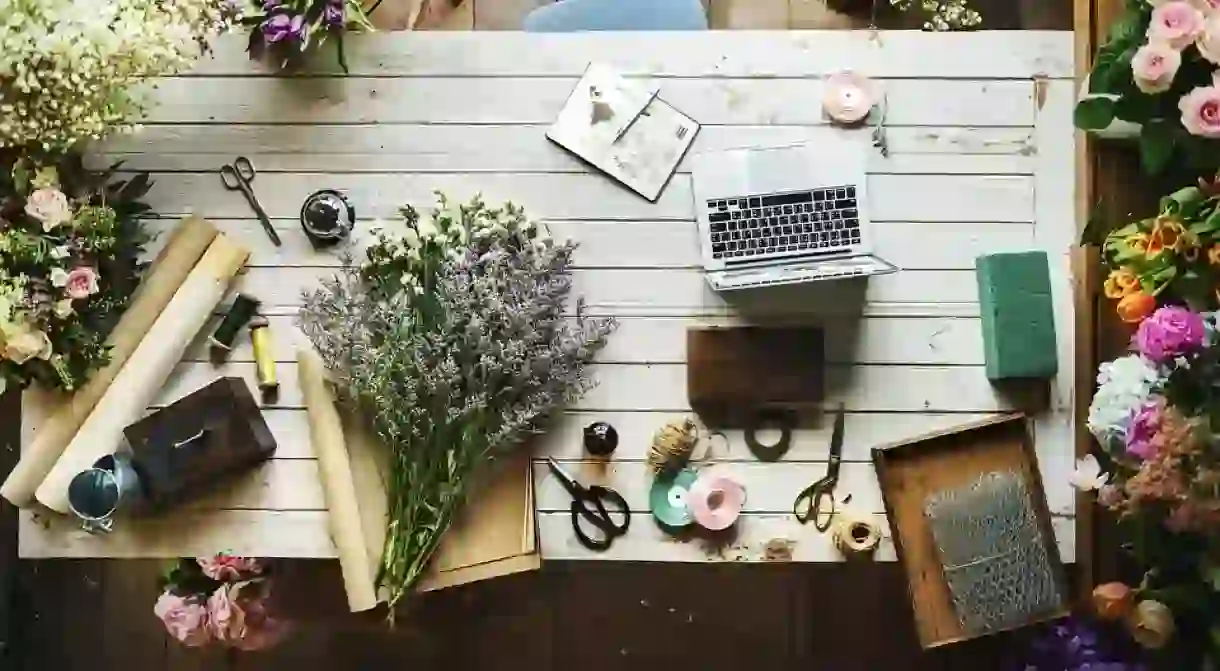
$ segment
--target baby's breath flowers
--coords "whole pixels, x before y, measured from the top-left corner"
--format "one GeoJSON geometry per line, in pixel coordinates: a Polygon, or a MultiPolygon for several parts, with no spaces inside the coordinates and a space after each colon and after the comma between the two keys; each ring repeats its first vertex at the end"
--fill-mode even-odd
{"type": "Polygon", "coordinates": [[[412,591],[467,493],[468,482],[475,471],[538,431],[554,410],[582,395],[592,384],[587,365],[615,327],[614,320],[585,318],[579,303],[568,305],[572,287],[569,272],[574,243],[557,243],[513,205],[490,209],[477,199],[460,207],[444,200],[430,217],[407,206],[396,229],[377,232],[363,263],[306,296],[298,321],[337,379],[340,391],[360,409],[392,454],[387,482],[389,521],[379,583],[390,590],[392,605],[412,591]]]}
{"type": "Polygon", "coordinates": [[[181,73],[206,51],[209,38],[227,28],[234,15],[228,0],[0,0],[0,147],[52,152],[66,151],[86,141],[100,139],[114,132],[132,130],[147,108],[138,86],[151,78],[181,73]]]}
{"type": "MultiPolygon", "coordinates": [[[[934,31],[944,31],[977,28],[982,22],[982,18],[979,12],[969,7],[966,0],[918,0],[918,6],[927,18],[924,24],[924,29],[934,31]]],[[[915,2],[914,0],[890,0],[891,5],[904,12],[910,11],[915,2]]]]}

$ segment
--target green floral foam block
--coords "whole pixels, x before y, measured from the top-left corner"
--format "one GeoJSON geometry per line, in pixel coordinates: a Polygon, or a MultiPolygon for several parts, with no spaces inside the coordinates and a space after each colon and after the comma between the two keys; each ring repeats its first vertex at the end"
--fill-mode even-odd
{"type": "Polygon", "coordinates": [[[976,260],[976,274],[978,283],[987,378],[993,380],[1054,377],[1058,370],[1057,350],[1048,258],[1044,251],[983,255],[976,260]]]}

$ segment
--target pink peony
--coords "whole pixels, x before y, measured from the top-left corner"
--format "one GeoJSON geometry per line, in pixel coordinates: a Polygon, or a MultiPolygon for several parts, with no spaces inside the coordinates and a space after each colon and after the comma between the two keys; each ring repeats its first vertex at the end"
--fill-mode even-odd
{"type": "Polygon", "coordinates": [[[86,266],[78,266],[68,273],[65,286],[65,293],[73,300],[83,299],[98,292],[98,275],[93,268],[86,266]]]}
{"type": "Polygon", "coordinates": [[[223,553],[210,557],[201,557],[196,559],[204,574],[210,578],[220,581],[235,581],[247,579],[262,574],[265,568],[259,559],[234,556],[223,553]]]}
{"type": "Polygon", "coordinates": [[[217,589],[208,600],[209,623],[212,635],[220,642],[231,647],[248,651],[265,649],[278,643],[288,631],[285,623],[270,616],[267,604],[270,598],[270,584],[261,578],[227,584],[217,589]]]}
{"type": "Polygon", "coordinates": [[[1134,339],[1138,351],[1146,358],[1156,362],[1163,363],[1181,355],[1189,354],[1197,351],[1203,347],[1206,331],[1203,317],[1187,308],[1176,306],[1166,306],[1158,309],[1140,324],[1134,339]]]}
{"type": "Polygon", "coordinates": [[[1203,30],[1204,14],[1192,4],[1184,0],[1172,0],[1159,5],[1153,10],[1147,34],[1149,41],[1165,42],[1174,49],[1181,50],[1193,43],[1203,30]]]}
{"type": "Polygon", "coordinates": [[[1127,454],[1141,460],[1147,460],[1155,456],[1158,451],[1158,445],[1154,440],[1159,432],[1165,404],[1163,399],[1157,398],[1147,402],[1137,410],[1126,430],[1125,441],[1127,454]]]}
{"type": "Polygon", "coordinates": [[[201,600],[194,598],[185,598],[177,596],[167,591],[160,596],[154,607],[154,613],[163,623],[170,636],[188,647],[200,647],[211,641],[212,635],[208,625],[208,608],[201,600]]]}
{"type": "Polygon", "coordinates": [[[845,71],[829,75],[824,82],[823,109],[826,115],[835,122],[846,124],[855,124],[864,120],[878,101],[874,84],[868,77],[851,71],[845,71]]]}
{"type": "Polygon", "coordinates": [[[1210,138],[1220,138],[1220,88],[1215,80],[1211,86],[1198,87],[1189,92],[1179,100],[1179,108],[1182,114],[1181,122],[1188,132],[1194,135],[1210,138]]]}
{"type": "Polygon", "coordinates": [[[1151,42],[1144,45],[1136,52],[1131,61],[1132,72],[1135,83],[1142,92],[1152,94],[1164,92],[1170,88],[1182,61],[1181,53],[1162,42],[1151,42]]]}

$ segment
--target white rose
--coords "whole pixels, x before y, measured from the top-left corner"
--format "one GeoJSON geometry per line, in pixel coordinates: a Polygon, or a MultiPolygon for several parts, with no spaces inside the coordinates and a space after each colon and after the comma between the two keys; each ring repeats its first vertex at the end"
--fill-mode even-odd
{"type": "Polygon", "coordinates": [[[22,324],[18,332],[6,334],[4,346],[4,357],[20,365],[25,363],[32,358],[37,357],[45,360],[51,355],[52,347],[48,337],[44,332],[31,329],[28,325],[22,324]]]}
{"type": "Polygon", "coordinates": [[[65,319],[73,314],[74,310],[71,298],[66,298],[56,302],[54,306],[54,310],[57,317],[61,319],[65,319]]]}
{"type": "Polygon", "coordinates": [[[50,280],[53,286],[60,288],[65,287],[69,280],[70,274],[62,268],[56,267],[51,270],[50,276],[50,280]]]}
{"type": "Polygon", "coordinates": [[[26,201],[25,212],[42,223],[44,231],[48,232],[70,220],[72,215],[67,197],[57,189],[48,187],[39,189],[30,194],[26,201]]]}

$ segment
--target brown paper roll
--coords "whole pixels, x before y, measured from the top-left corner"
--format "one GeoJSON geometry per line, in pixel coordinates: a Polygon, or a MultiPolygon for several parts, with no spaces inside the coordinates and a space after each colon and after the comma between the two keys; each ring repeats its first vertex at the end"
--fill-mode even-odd
{"type": "Polygon", "coordinates": [[[350,611],[356,612],[369,610],[379,605],[359,510],[357,493],[342,425],[335,401],[326,386],[324,366],[318,355],[310,349],[302,348],[298,350],[298,375],[307,410],[311,442],[317,457],[329,518],[331,534],[337,550],[350,611]]]}
{"type": "Polygon", "coordinates": [[[132,302],[115,327],[108,341],[110,347],[110,364],[92,374],[90,380],[53,413],[41,427],[32,443],[23,450],[20,460],[0,488],[0,495],[18,507],[25,507],[33,501],[35,491],[44,479],[133,352],[217,235],[217,230],[203,219],[192,217],[180,223],[170,235],[165,246],[152,264],[132,302]]]}
{"type": "Polygon", "coordinates": [[[51,510],[68,513],[67,488],[72,478],[104,455],[113,453],[121,442],[123,429],[140,418],[179,361],[186,348],[209,319],[216,306],[224,297],[232,280],[244,264],[250,253],[222,235],[217,235],[148,331],[80,427],[35,493],[36,498],[51,510]]]}

